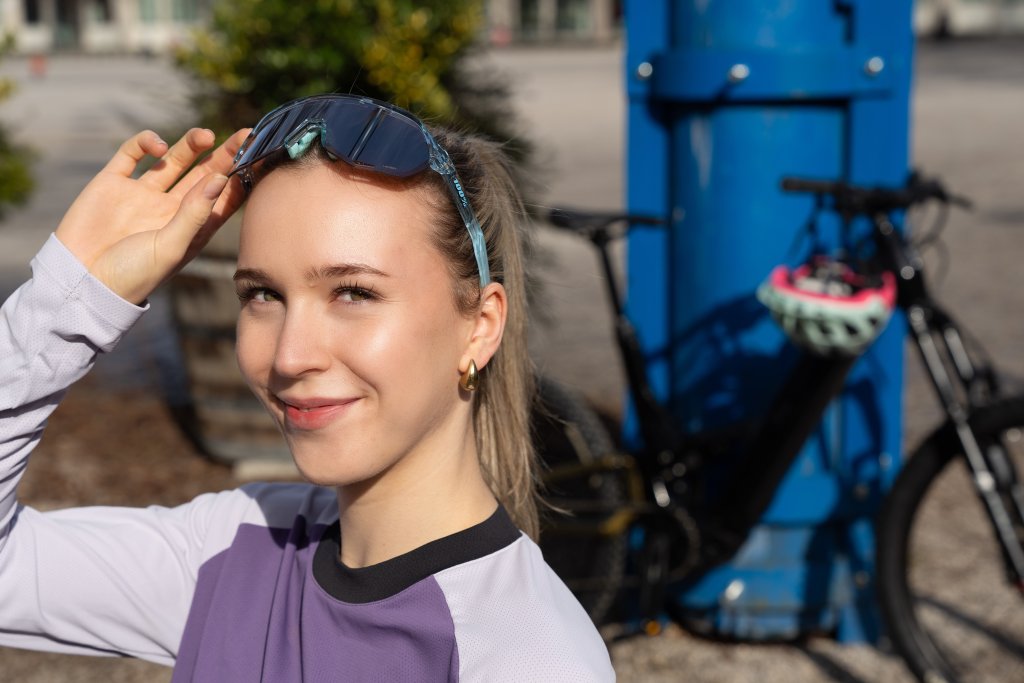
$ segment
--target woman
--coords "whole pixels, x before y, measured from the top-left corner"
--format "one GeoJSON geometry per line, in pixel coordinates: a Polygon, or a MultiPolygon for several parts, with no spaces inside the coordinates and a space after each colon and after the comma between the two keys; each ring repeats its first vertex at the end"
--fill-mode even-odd
{"type": "Polygon", "coordinates": [[[537,531],[527,413],[528,369],[524,343],[523,272],[516,224],[523,217],[503,157],[494,146],[469,137],[431,133],[412,115],[385,104],[352,96],[324,96],[291,102],[265,117],[249,135],[242,130],[192,170],[187,170],[212,143],[210,131],[193,130],[171,148],[148,131],[131,138],[81,194],[33,264],[33,278],[4,305],[0,327],[0,615],[0,645],[94,654],[122,653],[175,666],[174,680],[596,681],[614,679],[606,649],[589,620],[528,538],[537,531]],[[307,483],[256,485],[202,497],[176,509],[78,509],[43,514],[15,504],[15,485],[47,417],[68,385],[87,371],[97,351],[109,351],[144,310],[147,295],[187,261],[241,202],[251,192],[243,223],[236,283],[239,291],[238,360],[246,380],[277,422],[307,483]],[[130,176],[147,153],[162,160],[135,181],[130,176]]]}

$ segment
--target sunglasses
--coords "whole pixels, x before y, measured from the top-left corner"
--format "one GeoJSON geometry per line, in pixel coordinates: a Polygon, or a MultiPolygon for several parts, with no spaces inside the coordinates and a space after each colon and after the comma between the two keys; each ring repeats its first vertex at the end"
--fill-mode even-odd
{"type": "Polygon", "coordinates": [[[354,167],[401,178],[411,177],[429,168],[444,179],[472,241],[482,288],[490,282],[490,277],[485,239],[450,157],[418,118],[401,108],[366,97],[340,94],[326,94],[307,97],[283,104],[264,116],[255,126],[238,151],[229,175],[238,174],[247,192],[253,187],[253,166],[272,154],[284,150],[292,158],[299,158],[317,139],[327,152],[354,167]]]}

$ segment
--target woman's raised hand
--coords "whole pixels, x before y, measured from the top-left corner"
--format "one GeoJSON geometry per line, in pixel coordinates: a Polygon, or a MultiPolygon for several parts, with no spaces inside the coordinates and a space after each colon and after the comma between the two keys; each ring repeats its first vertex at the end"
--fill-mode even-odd
{"type": "Polygon", "coordinates": [[[240,130],[195,167],[190,168],[197,158],[214,145],[214,135],[210,130],[193,128],[171,147],[151,131],[141,132],[126,141],[107,164],[82,191],[63,218],[56,232],[57,238],[89,269],[90,273],[121,297],[134,303],[141,303],[161,283],[196,255],[214,233],[242,202],[244,193],[239,182],[225,178],[234,157],[248,131],[240,130]],[[146,155],[159,157],[159,161],[137,179],[131,178],[138,164],[146,155]]]}

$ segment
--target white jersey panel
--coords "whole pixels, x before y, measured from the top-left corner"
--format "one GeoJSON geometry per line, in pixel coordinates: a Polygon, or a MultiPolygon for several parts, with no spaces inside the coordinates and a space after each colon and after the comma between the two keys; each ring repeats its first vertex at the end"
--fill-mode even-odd
{"type": "Polygon", "coordinates": [[[540,549],[524,534],[518,541],[491,555],[439,572],[435,577],[445,594],[452,615],[458,647],[460,682],[500,683],[549,682],[554,683],[595,683],[615,680],[608,651],[589,618],[574,596],[544,561],[540,549]]]}

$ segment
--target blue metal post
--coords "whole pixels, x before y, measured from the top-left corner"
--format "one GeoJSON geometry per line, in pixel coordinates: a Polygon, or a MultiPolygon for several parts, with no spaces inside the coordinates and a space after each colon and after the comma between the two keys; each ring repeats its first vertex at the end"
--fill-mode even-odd
{"type": "MultiPolygon", "coordinates": [[[[670,229],[639,230],[631,234],[628,253],[628,308],[651,361],[652,385],[688,430],[720,427],[757,415],[779,386],[793,353],[753,295],[771,267],[806,257],[805,227],[813,209],[812,198],[781,193],[779,179],[790,175],[875,184],[900,184],[908,172],[909,104],[912,53],[911,0],[837,0],[830,2],[658,0],[627,3],[628,210],[671,216],[670,229]]],[[[741,638],[781,638],[811,631],[833,631],[844,641],[873,640],[880,629],[874,607],[872,516],[897,467],[901,445],[902,325],[897,320],[851,372],[843,397],[830,408],[816,435],[807,443],[759,527],[731,563],[673,591],[678,612],[699,628],[741,638]]],[[[836,223],[820,222],[823,239],[837,239],[836,223]]]]}

